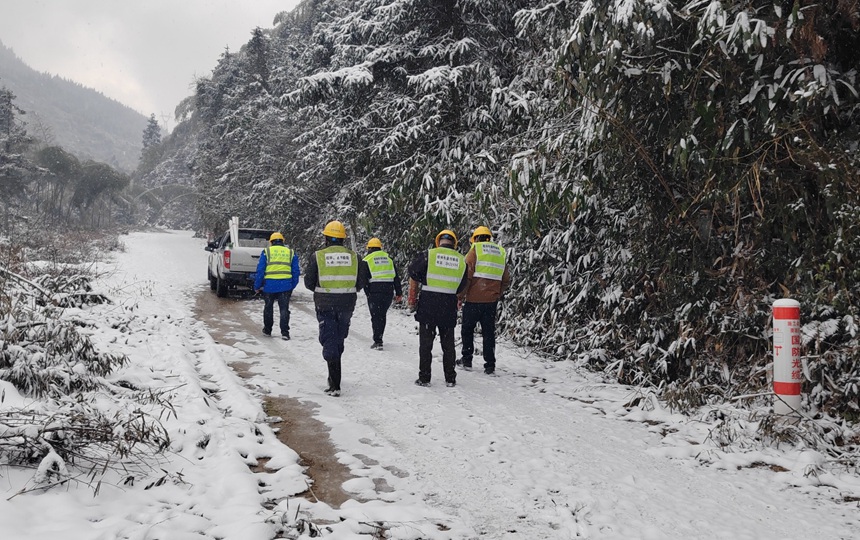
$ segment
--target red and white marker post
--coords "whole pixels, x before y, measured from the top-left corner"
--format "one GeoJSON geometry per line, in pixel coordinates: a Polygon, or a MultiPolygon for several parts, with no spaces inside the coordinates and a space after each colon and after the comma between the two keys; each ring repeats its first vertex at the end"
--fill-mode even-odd
{"type": "Polygon", "coordinates": [[[774,402],[774,413],[784,415],[793,414],[799,412],[801,403],[801,386],[803,375],[801,357],[800,303],[791,299],[781,299],[774,302],[773,307],[773,386],[776,396],[774,402]]]}

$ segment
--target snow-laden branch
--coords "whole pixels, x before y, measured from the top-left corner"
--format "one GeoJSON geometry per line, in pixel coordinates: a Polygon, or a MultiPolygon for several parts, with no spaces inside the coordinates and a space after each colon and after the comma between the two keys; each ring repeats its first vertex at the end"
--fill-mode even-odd
{"type": "Polygon", "coordinates": [[[41,286],[13,272],[2,266],[0,266],[0,275],[6,276],[7,278],[15,280],[21,284],[26,285],[36,290],[44,296],[49,298],[53,296],[51,292],[45,289],[41,286]]]}

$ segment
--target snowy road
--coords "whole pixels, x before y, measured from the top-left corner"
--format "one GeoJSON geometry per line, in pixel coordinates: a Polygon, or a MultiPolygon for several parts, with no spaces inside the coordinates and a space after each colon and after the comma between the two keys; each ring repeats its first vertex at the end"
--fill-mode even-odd
{"type": "Polygon", "coordinates": [[[620,407],[633,396],[629,389],[592,382],[572,370],[569,364],[546,362],[502,342],[495,376],[458,370],[458,386],[450,389],[442,384],[440,350],[436,345],[432,387],[415,387],[418,366],[416,325],[405,310],[391,311],[383,351],[371,351],[370,322],[364,298],[360,295],[344,357],[343,397],[331,398],[322,394],[326,374],[317,339],[311,293],[300,286],[292,299],[292,341],[285,342],[260,335],[260,300],[221,300],[232,308],[218,326],[234,326],[230,339],[252,365],[252,386],[320,405],[316,417],[330,427],[332,441],[341,451],[339,457],[357,478],[344,486],[362,500],[389,500],[394,506],[426,503],[442,512],[451,537],[504,539],[535,538],[852,538],[859,530],[856,506],[835,504],[790,488],[769,469],[728,470],[704,467],[692,459],[673,460],[651,450],[663,446],[663,438],[645,423],[619,421],[628,412],[620,407]],[[389,485],[394,491],[375,492],[374,485],[389,485]]]}
{"type": "MultiPolygon", "coordinates": [[[[100,287],[116,301],[73,313],[100,348],[128,356],[129,363],[108,378],[116,391],[105,405],[138,410],[160,420],[170,437],[169,451],[131,471],[116,466],[98,478],[97,494],[87,471],[76,471],[73,480],[42,490],[28,468],[0,467],[0,538],[16,540],[148,540],[309,538],[314,527],[331,540],[416,539],[450,540],[639,539],[794,539],[843,540],[860,538],[860,480],[854,471],[827,463],[824,455],[807,449],[761,446],[747,420],[726,421],[731,409],[705,410],[695,419],[672,414],[646,395],[575,371],[570,362],[552,363],[502,341],[495,375],[458,371],[457,387],[447,388],[442,381],[438,343],[431,387],[414,386],[418,368],[416,323],[403,309],[390,312],[384,351],[370,350],[370,320],[361,294],[344,355],[343,395],[337,399],[324,395],[326,375],[310,293],[301,286],[292,299],[291,342],[261,336],[261,300],[217,297],[207,287],[204,242],[187,232],[161,232],[130,234],[100,287]],[[328,437],[335,450],[285,447],[272,428],[280,427],[282,438],[309,430],[306,416],[319,443],[328,437]],[[347,474],[318,475],[321,501],[303,497],[314,471],[345,468],[347,474]],[[291,403],[283,422],[267,416],[263,403],[291,403]],[[136,392],[160,397],[152,402],[135,398],[136,392]],[[323,481],[337,484],[337,493],[322,489],[323,481]],[[342,466],[333,468],[332,454],[342,466]]],[[[28,399],[2,380],[0,409],[28,405],[28,399]]]]}

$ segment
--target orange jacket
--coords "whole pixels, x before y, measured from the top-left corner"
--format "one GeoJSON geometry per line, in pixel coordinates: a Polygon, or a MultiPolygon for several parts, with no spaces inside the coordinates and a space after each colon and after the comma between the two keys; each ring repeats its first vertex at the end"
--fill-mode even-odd
{"type": "Polygon", "coordinates": [[[466,273],[468,283],[464,291],[457,297],[466,302],[475,303],[487,303],[496,302],[508,288],[511,280],[508,265],[505,265],[503,276],[501,281],[484,278],[475,278],[474,275],[477,257],[474,249],[470,249],[465,258],[467,268],[466,273]]]}

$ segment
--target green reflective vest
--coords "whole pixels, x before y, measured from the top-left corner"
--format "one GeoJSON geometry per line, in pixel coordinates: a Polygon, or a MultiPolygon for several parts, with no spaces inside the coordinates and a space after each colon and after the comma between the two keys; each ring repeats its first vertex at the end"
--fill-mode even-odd
{"type": "Polygon", "coordinates": [[[273,245],[265,249],[266,263],[264,278],[268,280],[283,279],[291,279],[292,275],[291,268],[292,264],[293,252],[290,248],[280,245],[273,245]]]}
{"type": "Polygon", "coordinates": [[[354,252],[342,246],[330,246],[315,253],[319,275],[319,286],[315,287],[315,292],[326,293],[355,293],[358,269],[358,258],[354,252]]]}
{"type": "Polygon", "coordinates": [[[422,290],[448,294],[455,294],[466,271],[465,258],[458,252],[450,248],[441,247],[430,249],[428,253],[427,283],[422,290]]]}
{"type": "Polygon", "coordinates": [[[501,281],[504,273],[506,257],[506,250],[499,245],[493,242],[479,242],[472,245],[476,253],[476,261],[475,270],[473,276],[477,278],[482,278],[501,281]]]}
{"type": "Polygon", "coordinates": [[[367,254],[362,260],[367,263],[370,273],[370,283],[387,282],[392,283],[395,278],[394,262],[386,252],[382,250],[367,254]]]}

